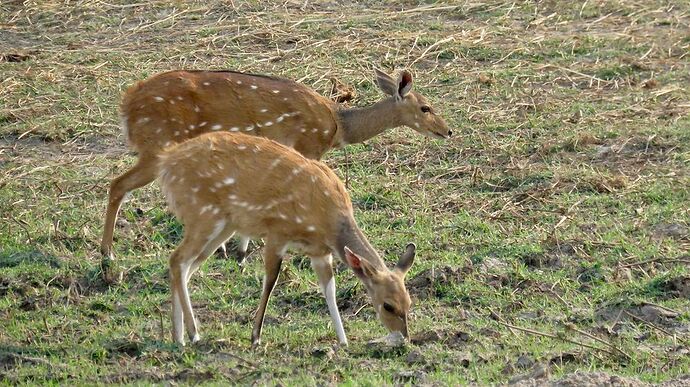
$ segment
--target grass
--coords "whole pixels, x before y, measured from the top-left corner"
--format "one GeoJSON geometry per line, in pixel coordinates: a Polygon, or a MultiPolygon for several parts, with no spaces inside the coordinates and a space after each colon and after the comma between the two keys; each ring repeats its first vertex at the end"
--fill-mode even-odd
{"type": "Polygon", "coordinates": [[[0,380],[5,384],[182,383],[217,382],[282,384],[503,383],[544,365],[553,380],[580,372],[600,371],[658,383],[690,373],[690,256],[690,120],[688,4],[660,2],[488,2],[462,3],[365,1],[350,6],[305,2],[101,2],[83,0],[75,2],[4,2],[0,7],[0,322],[0,380]],[[332,75],[357,89],[356,106],[381,98],[373,82],[373,65],[388,69],[412,66],[417,88],[439,109],[457,134],[451,141],[431,141],[400,127],[365,143],[330,152],[324,161],[348,180],[359,224],[388,261],[393,262],[409,240],[418,244],[418,257],[406,281],[413,296],[412,344],[389,352],[365,345],[384,333],[356,278],[340,264],[337,277],[339,303],[351,346],[333,350],[336,339],[313,273],[304,258],[294,255],[270,302],[261,350],[250,351],[251,316],[258,302],[262,272],[259,245],[252,245],[251,263],[243,274],[232,260],[210,258],[190,285],[204,340],[198,345],[180,349],[171,343],[166,260],[184,232],[168,212],[156,184],[136,191],[121,213],[115,245],[124,283],[109,287],[98,278],[99,244],[109,180],[133,164],[118,127],[117,107],[121,93],[130,84],[158,72],[176,68],[225,68],[290,77],[328,95],[332,75]],[[611,348],[574,329],[612,343],[611,348]]]}

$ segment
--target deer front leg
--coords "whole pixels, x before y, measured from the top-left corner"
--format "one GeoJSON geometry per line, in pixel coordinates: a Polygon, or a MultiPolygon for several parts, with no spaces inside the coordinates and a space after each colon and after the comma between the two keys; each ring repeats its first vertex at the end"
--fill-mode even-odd
{"type": "Polygon", "coordinates": [[[337,305],[336,298],[336,293],[335,280],[332,268],[332,257],[330,254],[326,256],[311,259],[312,266],[317,275],[321,289],[325,297],[331,318],[340,344],[346,346],[348,343],[337,305]]]}
{"type": "Polygon", "coordinates": [[[252,347],[257,347],[260,343],[260,338],[266,309],[271,293],[274,288],[279,275],[282,262],[282,258],[285,248],[285,244],[276,244],[271,241],[267,241],[264,251],[264,259],[265,273],[262,296],[254,319],[254,325],[252,333],[252,347]]]}

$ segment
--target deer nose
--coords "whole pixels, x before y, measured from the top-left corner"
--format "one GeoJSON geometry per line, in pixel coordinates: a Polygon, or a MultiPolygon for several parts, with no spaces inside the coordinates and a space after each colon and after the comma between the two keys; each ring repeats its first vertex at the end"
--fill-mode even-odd
{"type": "Polygon", "coordinates": [[[448,137],[451,137],[453,133],[452,130],[448,130],[448,137]]]}

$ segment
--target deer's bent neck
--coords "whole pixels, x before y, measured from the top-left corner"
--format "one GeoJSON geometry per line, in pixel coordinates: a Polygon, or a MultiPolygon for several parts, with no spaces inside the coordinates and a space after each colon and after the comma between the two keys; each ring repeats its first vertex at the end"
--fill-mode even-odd
{"type": "Polygon", "coordinates": [[[341,144],[343,145],[348,144],[361,143],[383,132],[388,129],[402,125],[397,109],[395,98],[389,97],[370,106],[361,108],[342,109],[337,111],[339,126],[342,131],[341,144]]]}
{"type": "Polygon", "coordinates": [[[365,259],[371,264],[380,269],[385,268],[385,264],[378,254],[368,241],[353,219],[349,218],[343,218],[340,223],[335,246],[337,250],[337,255],[343,262],[347,263],[344,253],[344,248],[347,246],[351,251],[365,259]]]}

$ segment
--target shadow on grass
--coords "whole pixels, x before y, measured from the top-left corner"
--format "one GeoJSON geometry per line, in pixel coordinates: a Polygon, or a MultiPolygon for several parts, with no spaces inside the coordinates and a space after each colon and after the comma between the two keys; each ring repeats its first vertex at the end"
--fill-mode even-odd
{"type": "Polygon", "coordinates": [[[0,268],[10,268],[22,265],[23,264],[34,264],[47,266],[53,268],[60,268],[62,264],[60,259],[54,255],[46,253],[38,249],[29,248],[27,249],[0,249],[0,268]]]}

